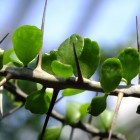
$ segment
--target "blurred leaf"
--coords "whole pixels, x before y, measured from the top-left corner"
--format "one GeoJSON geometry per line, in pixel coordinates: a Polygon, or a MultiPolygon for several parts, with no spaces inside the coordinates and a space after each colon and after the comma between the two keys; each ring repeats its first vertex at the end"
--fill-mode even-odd
{"type": "Polygon", "coordinates": [[[88,113],[92,115],[93,116],[97,116],[101,114],[106,108],[107,103],[106,105],[106,103],[107,95],[103,95],[105,96],[97,96],[93,98],[89,107],[88,108],[88,113]]]}
{"type": "Polygon", "coordinates": [[[24,65],[24,66],[28,66],[26,65],[35,58],[39,52],[42,46],[42,31],[38,28],[34,26],[29,25],[25,25],[23,26],[22,26],[16,29],[16,30],[13,35],[12,40],[14,48],[14,50],[16,54],[19,59],[24,65]]]}
{"type": "Polygon", "coordinates": [[[51,63],[55,60],[57,59],[57,51],[55,50],[51,51],[49,52],[51,53],[47,53],[43,54],[42,59],[42,69],[47,72],[51,74],[55,74],[54,73],[52,70],[51,63]]]}
{"type": "Polygon", "coordinates": [[[47,113],[47,112],[49,108],[50,103],[50,99],[46,93],[44,88],[41,89],[41,90],[33,92],[34,93],[29,94],[27,98],[26,99],[25,107],[26,109],[31,111],[32,113],[39,114],[43,114],[47,113]]]}
{"type": "Polygon", "coordinates": [[[140,57],[138,52],[135,48],[129,47],[125,49],[118,55],[118,57],[121,62],[123,70],[122,75],[122,77],[126,79],[127,80],[127,84],[131,83],[131,81],[139,72],[140,61],[140,57]]]}
{"type": "Polygon", "coordinates": [[[66,105],[66,119],[65,117],[66,124],[73,124],[77,123],[80,119],[81,115],[80,112],[79,108],[80,110],[80,104],[76,102],[72,101],[68,101],[66,105]]]}
{"type": "Polygon", "coordinates": [[[90,105],[90,103],[86,103],[86,104],[81,105],[80,109],[81,115],[81,119],[85,117],[86,116],[88,112],[87,113],[88,108],[90,105]]]}
{"type": "MultiPolygon", "coordinates": [[[[45,132],[44,136],[42,140],[59,140],[62,129],[62,127],[60,126],[56,126],[54,127],[48,127],[45,132]]],[[[39,138],[38,140],[40,140],[40,135],[39,138]]]]}
{"type": "Polygon", "coordinates": [[[53,71],[56,75],[61,77],[64,78],[68,78],[72,76],[73,70],[72,66],[67,64],[64,64],[56,60],[54,60],[51,65],[53,71]]]}
{"type": "Polygon", "coordinates": [[[82,76],[86,78],[90,78],[93,75],[97,68],[99,64],[100,60],[100,49],[97,43],[97,42],[89,40],[91,39],[86,38],[84,40],[84,46],[81,54],[79,58],[80,67],[82,72],[82,76]]]}
{"type": "Polygon", "coordinates": [[[101,68],[100,82],[103,89],[106,93],[108,93],[114,90],[119,84],[121,80],[122,76],[122,70],[121,61],[120,63],[119,59],[115,58],[109,58],[105,60],[102,65],[101,68]]]}
{"type": "Polygon", "coordinates": [[[66,89],[62,92],[62,96],[70,96],[78,94],[82,92],[84,92],[84,90],[76,89],[68,88],[66,89]]]}
{"type": "Polygon", "coordinates": [[[109,110],[105,110],[101,115],[101,119],[102,123],[103,126],[107,133],[109,130],[110,130],[113,118],[114,112],[109,110]]]}

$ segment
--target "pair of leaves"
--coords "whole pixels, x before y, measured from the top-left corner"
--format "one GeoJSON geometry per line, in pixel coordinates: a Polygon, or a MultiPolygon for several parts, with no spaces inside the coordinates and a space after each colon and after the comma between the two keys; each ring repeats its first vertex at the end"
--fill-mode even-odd
{"type": "Polygon", "coordinates": [[[108,93],[114,90],[119,84],[121,80],[121,78],[124,78],[127,82],[127,84],[131,83],[131,80],[139,73],[140,61],[140,56],[138,52],[135,48],[131,48],[129,47],[124,50],[118,55],[118,59],[116,58],[110,58],[104,61],[104,63],[102,65],[101,69],[100,82],[102,87],[106,93],[108,93]]]}
{"type": "Polygon", "coordinates": [[[75,76],[77,76],[77,67],[75,63],[75,59],[74,55],[73,44],[74,43],[76,47],[75,46],[77,56],[79,60],[79,62],[83,77],[89,78],[90,77],[91,77],[97,68],[99,64],[100,58],[100,49],[98,45],[95,41],[91,41],[90,39],[85,38],[83,39],[80,35],[76,34],[73,34],[70,38],[66,39],[59,47],[57,51],[52,51],[48,54],[44,54],[43,57],[42,65],[43,69],[52,74],[56,74],[58,76],[65,78],[69,78],[74,73],[75,76]]]}
{"type": "Polygon", "coordinates": [[[46,92],[44,88],[41,89],[41,90],[33,92],[34,93],[29,94],[27,98],[26,99],[25,107],[26,109],[31,111],[32,113],[39,114],[43,114],[47,113],[47,112],[49,108],[50,103],[50,99],[46,92]]]}

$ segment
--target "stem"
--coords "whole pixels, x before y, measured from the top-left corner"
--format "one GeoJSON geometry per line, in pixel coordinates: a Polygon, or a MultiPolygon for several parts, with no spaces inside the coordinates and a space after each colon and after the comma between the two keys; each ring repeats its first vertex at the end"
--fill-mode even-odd
{"type": "MultiPolygon", "coordinates": [[[[42,35],[42,39],[43,41],[44,32],[45,18],[47,5],[47,0],[45,0],[44,11],[43,12],[42,23],[41,27],[42,35]]],[[[36,69],[37,69],[41,70],[42,68],[41,69],[42,59],[42,47],[38,55],[37,65],[36,69]]],[[[43,44],[42,43],[42,45],[43,45],[43,44]]]]}
{"type": "Polygon", "coordinates": [[[54,90],[52,98],[49,109],[47,113],[46,117],[43,128],[41,133],[40,140],[44,140],[43,139],[47,125],[52,112],[54,106],[58,95],[59,91],[58,89],[54,89],[54,90]]]}

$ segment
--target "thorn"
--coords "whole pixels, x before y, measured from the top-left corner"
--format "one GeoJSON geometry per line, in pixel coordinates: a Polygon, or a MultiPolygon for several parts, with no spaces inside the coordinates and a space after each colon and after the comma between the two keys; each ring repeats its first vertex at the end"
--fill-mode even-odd
{"type": "Polygon", "coordinates": [[[112,122],[111,127],[109,134],[108,140],[111,140],[112,133],[116,120],[120,106],[124,93],[120,92],[118,94],[116,107],[115,110],[112,122]]]}
{"type": "Polygon", "coordinates": [[[9,34],[8,32],[3,38],[4,39],[0,40],[0,45],[2,43],[9,34]]]}
{"type": "Polygon", "coordinates": [[[0,90],[0,113],[2,117],[3,115],[3,95],[2,91],[3,87],[1,85],[0,90]]]}
{"type": "MultiPolygon", "coordinates": [[[[42,19],[41,29],[42,33],[42,39],[43,41],[44,32],[45,18],[47,5],[47,0],[45,0],[44,9],[42,19]]],[[[41,70],[42,70],[41,66],[42,60],[42,49],[41,49],[38,55],[38,57],[36,69],[41,70]]]]}
{"type": "Polygon", "coordinates": [[[73,47],[75,60],[78,74],[78,80],[79,82],[83,82],[83,79],[80,67],[77,55],[76,53],[75,44],[73,42],[73,47]]]}
{"type": "MultiPolygon", "coordinates": [[[[137,47],[139,54],[140,52],[140,37],[139,33],[138,20],[137,15],[136,17],[136,27],[137,39],[137,47]]],[[[140,82],[140,75],[139,73],[138,80],[138,85],[140,82]]]]}
{"type": "Polygon", "coordinates": [[[140,54],[140,40],[139,33],[138,20],[136,15],[136,27],[137,39],[137,45],[138,51],[140,54]]]}

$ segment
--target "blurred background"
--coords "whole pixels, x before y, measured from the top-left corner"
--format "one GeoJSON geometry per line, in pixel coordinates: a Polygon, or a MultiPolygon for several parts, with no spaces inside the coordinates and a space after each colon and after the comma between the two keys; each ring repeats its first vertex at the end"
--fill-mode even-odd
{"type": "MultiPolygon", "coordinates": [[[[48,52],[53,49],[57,49],[62,42],[71,35],[75,33],[79,34],[84,37],[97,41],[102,51],[103,59],[107,57],[117,56],[118,52],[122,49],[126,47],[137,47],[136,38],[136,17],[137,15],[140,23],[140,14],[139,10],[140,6],[140,0],[127,1],[129,0],[58,0],[48,0],[45,27],[44,38],[43,53],[48,52]]],[[[0,2],[0,39],[4,37],[7,33],[11,33],[9,35],[1,45],[1,49],[2,48],[6,50],[12,46],[11,38],[13,33],[17,27],[27,24],[36,26],[40,28],[41,26],[42,17],[44,5],[44,0],[5,0],[0,2]]],[[[34,115],[27,111],[23,108],[18,111],[12,115],[4,119],[0,123],[0,140],[35,140],[39,132],[41,131],[45,116],[34,115]]],[[[131,98],[124,98],[121,105],[117,121],[116,126],[121,132],[125,134],[128,140],[138,140],[140,137],[140,116],[136,114],[136,109],[140,102],[139,99],[131,98]]],[[[92,97],[97,93],[89,92],[85,92],[78,95],[64,99],[54,108],[61,113],[64,114],[65,105],[68,100],[75,100],[82,103],[90,102],[92,97]]],[[[109,97],[108,108],[114,110],[116,102],[116,97],[109,97]]],[[[5,97],[8,103],[6,103],[4,110],[5,113],[9,111],[10,109],[9,97],[5,97]]],[[[87,140],[88,138],[85,134],[78,132],[81,136],[83,140],[87,140]]],[[[90,79],[98,80],[99,78],[98,72],[90,79]]],[[[55,123],[59,123],[54,120],[50,121],[50,125],[55,125],[55,123]]],[[[136,77],[133,81],[134,84],[138,84],[136,77]]],[[[66,140],[70,139],[67,133],[67,136],[64,136],[66,140]]],[[[75,140],[79,139],[76,134],[74,137],[75,140]]]]}

